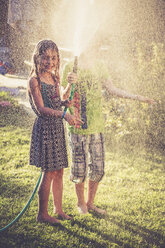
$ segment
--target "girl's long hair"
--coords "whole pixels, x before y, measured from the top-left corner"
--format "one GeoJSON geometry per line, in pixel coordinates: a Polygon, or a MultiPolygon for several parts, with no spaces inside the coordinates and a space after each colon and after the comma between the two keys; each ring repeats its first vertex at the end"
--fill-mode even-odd
{"type": "MultiPolygon", "coordinates": [[[[58,59],[56,70],[52,73],[52,76],[55,82],[56,81],[58,84],[60,81],[59,71],[60,69],[60,60],[59,51],[57,45],[51,40],[42,40],[38,42],[34,50],[32,58],[32,67],[30,73],[29,78],[34,77],[36,77],[38,81],[40,87],[41,84],[39,76],[40,68],[40,57],[44,54],[47,49],[51,49],[56,51],[58,59]]],[[[29,84],[28,86],[28,92],[29,90],[29,84]]]]}

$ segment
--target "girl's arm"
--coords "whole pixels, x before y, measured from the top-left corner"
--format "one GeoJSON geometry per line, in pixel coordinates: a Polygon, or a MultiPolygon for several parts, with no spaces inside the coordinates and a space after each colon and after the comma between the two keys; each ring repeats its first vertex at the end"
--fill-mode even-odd
{"type": "MultiPolygon", "coordinates": [[[[34,103],[38,111],[41,115],[51,116],[55,116],[61,118],[62,118],[63,114],[63,111],[55,110],[48,107],[45,107],[43,101],[39,86],[38,82],[36,78],[31,78],[29,82],[30,93],[31,93],[34,103]]],[[[70,124],[68,125],[73,125],[82,124],[82,121],[67,113],[66,112],[64,119],[70,124]]]]}
{"type": "Polygon", "coordinates": [[[43,101],[39,86],[37,79],[33,77],[33,78],[30,79],[29,84],[30,92],[32,96],[32,98],[37,109],[40,114],[43,115],[51,116],[62,117],[63,113],[62,111],[52,109],[48,107],[45,107],[43,101]]]}
{"type": "Polygon", "coordinates": [[[107,89],[110,94],[123,98],[129,99],[136,100],[147,103],[152,104],[156,103],[155,102],[154,100],[147,97],[146,97],[139,95],[133,94],[121,89],[115,87],[112,83],[110,79],[108,79],[104,84],[105,88],[107,89]]]}

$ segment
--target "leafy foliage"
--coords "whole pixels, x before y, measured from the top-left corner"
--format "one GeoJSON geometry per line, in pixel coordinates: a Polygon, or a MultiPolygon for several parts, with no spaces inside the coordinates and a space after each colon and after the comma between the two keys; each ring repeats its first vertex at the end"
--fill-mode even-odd
{"type": "Polygon", "coordinates": [[[17,100],[16,100],[7,92],[3,92],[3,90],[0,94],[0,127],[4,127],[9,125],[12,126],[27,127],[28,129],[31,125],[34,118],[34,117],[27,112],[24,107],[19,105],[17,100]],[[5,103],[7,104],[1,104],[2,103],[6,102],[5,103]]]}
{"type": "Polygon", "coordinates": [[[106,117],[106,140],[113,148],[124,149],[126,151],[139,148],[143,146],[147,149],[156,150],[160,152],[164,152],[165,146],[164,139],[165,141],[165,128],[164,124],[165,120],[165,93],[164,89],[165,73],[165,48],[163,44],[159,43],[146,44],[145,42],[138,42],[136,49],[136,63],[135,70],[136,86],[138,93],[153,98],[158,103],[152,106],[128,100],[124,100],[112,99],[104,102],[104,113],[106,117]]]}

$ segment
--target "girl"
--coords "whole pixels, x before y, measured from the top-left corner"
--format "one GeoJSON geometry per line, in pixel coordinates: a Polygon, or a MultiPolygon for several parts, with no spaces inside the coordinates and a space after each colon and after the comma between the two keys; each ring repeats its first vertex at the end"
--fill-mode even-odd
{"type": "MultiPolygon", "coordinates": [[[[38,194],[39,196],[39,210],[37,218],[37,222],[59,223],[59,220],[53,217],[48,214],[48,202],[51,184],[52,184],[52,189],[55,212],[58,216],[64,219],[70,219],[71,217],[64,213],[62,209],[63,176],[63,168],[68,167],[68,163],[63,123],[62,116],[63,116],[62,105],[69,105],[69,101],[62,102],[60,95],[60,85],[59,70],[60,62],[58,49],[55,43],[50,40],[42,40],[36,45],[33,56],[33,64],[28,83],[28,93],[31,106],[37,116],[34,123],[31,140],[30,155],[30,164],[41,168],[43,172],[43,175],[38,194]]],[[[82,122],[66,112],[64,119],[71,125],[75,125],[82,122]]],[[[71,84],[76,81],[76,76],[73,72],[68,77],[68,83],[71,84]]]]}

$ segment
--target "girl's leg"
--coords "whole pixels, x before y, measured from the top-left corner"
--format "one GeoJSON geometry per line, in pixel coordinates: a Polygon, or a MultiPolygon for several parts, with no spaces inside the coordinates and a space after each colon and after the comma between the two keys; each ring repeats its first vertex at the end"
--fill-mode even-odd
{"type": "Polygon", "coordinates": [[[59,223],[59,220],[50,216],[49,217],[48,210],[48,204],[50,189],[52,179],[52,175],[51,172],[44,172],[43,175],[42,182],[41,182],[38,194],[39,196],[39,210],[37,218],[38,223],[39,222],[46,222],[54,224],[55,223],[59,223]]]}
{"type": "Polygon", "coordinates": [[[52,188],[54,204],[55,209],[55,213],[60,217],[64,219],[71,219],[71,217],[64,213],[62,209],[62,203],[63,187],[63,169],[59,169],[61,170],[54,171],[53,174],[53,181],[52,188]]]}

